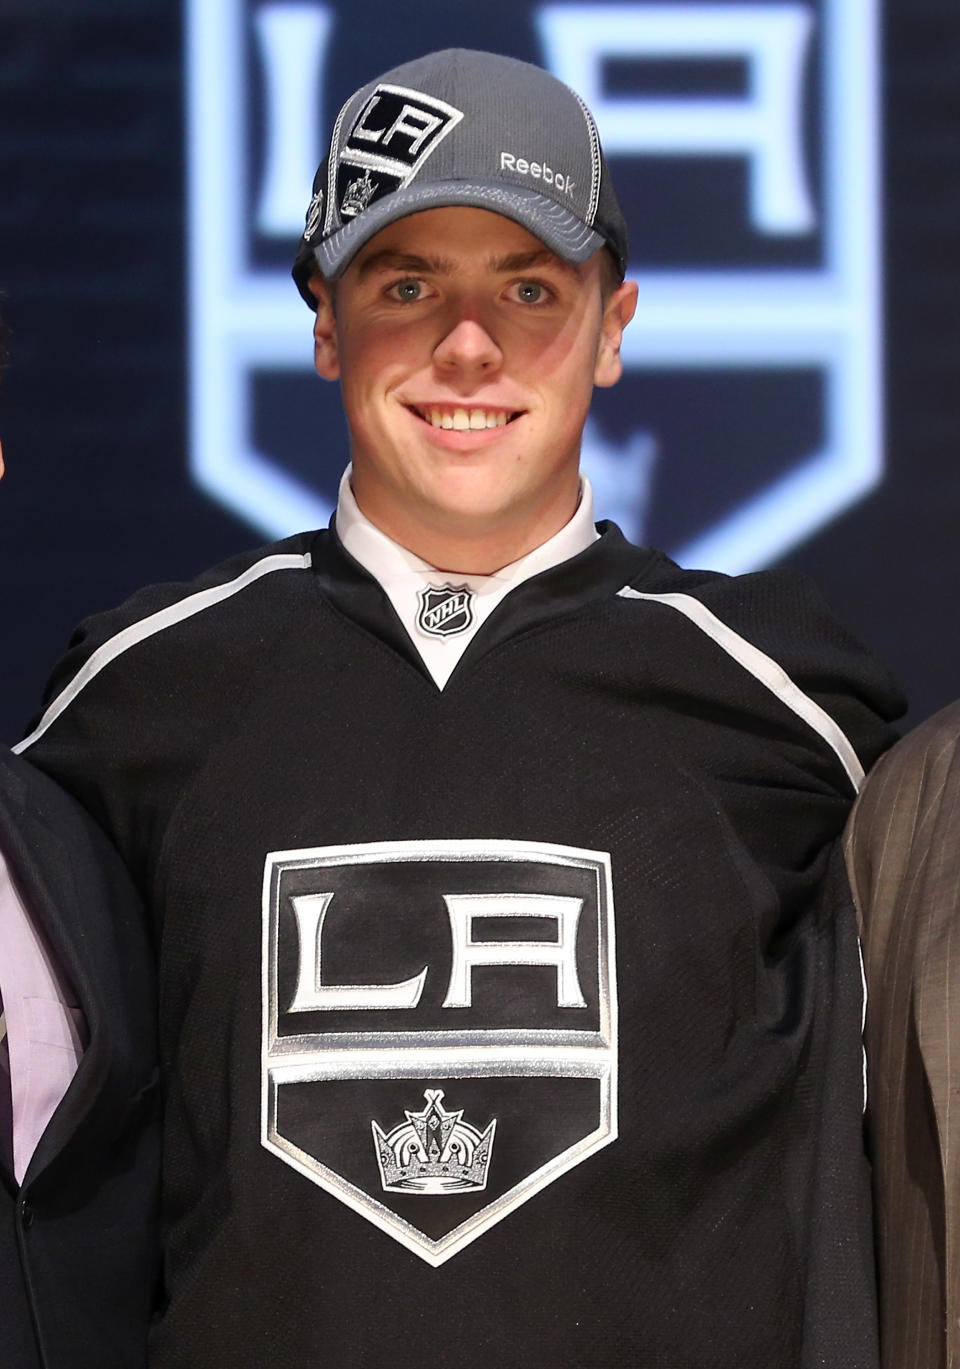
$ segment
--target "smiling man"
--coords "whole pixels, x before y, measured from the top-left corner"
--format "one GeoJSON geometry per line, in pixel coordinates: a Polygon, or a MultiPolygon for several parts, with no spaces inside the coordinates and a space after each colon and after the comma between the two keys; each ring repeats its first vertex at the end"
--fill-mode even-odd
{"type": "Polygon", "coordinates": [[[237,558],[187,586],[157,586],[84,625],[52,685],[48,708],[20,747],[82,798],[119,846],[151,904],[161,956],[161,1034],[165,1079],[165,1309],[151,1341],[151,1363],[164,1369],[452,1365],[678,1369],[873,1369],[876,1363],[871,1233],[862,1140],[861,980],[853,914],[836,842],[863,769],[885,746],[898,695],[798,576],[687,571],[593,519],[590,489],[577,467],[593,387],[617,382],[621,335],[635,308],[624,226],[591,116],[578,97],[542,70],[491,54],[449,50],[408,63],[369,83],[343,106],[317,180],[293,274],[315,317],[316,369],[342,386],[352,454],[332,526],[237,558]]]}
{"type": "Polygon", "coordinates": [[[579,500],[579,445],[595,385],[614,385],[621,372],[619,350],[622,331],[635,310],[636,285],[611,281],[613,263],[602,249],[578,266],[547,250],[521,224],[485,209],[459,207],[423,210],[383,228],[356,255],[333,294],[321,277],[311,277],[308,288],[317,301],[316,366],[325,379],[340,379],[351,436],[353,493],[369,519],[393,539],[435,566],[491,574],[538,547],[571,520],[579,500]]]}

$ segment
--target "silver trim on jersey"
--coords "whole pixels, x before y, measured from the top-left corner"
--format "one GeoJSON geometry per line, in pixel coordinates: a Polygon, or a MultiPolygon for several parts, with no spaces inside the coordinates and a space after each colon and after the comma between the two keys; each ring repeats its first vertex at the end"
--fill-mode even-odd
{"type": "Polygon", "coordinates": [[[231,581],[197,592],[125,628],[94,651],[77,674],[48,707],[35,730],[12,749],[19,755],[40,738],[81,692],[106,666],[129,649],[150,637],[232,596],[270,572],[286,569],[310,569],[311,554],[276,553],[261,559],[231,581]]]}
{"type": "Polygon", "coordinates": [[[696,598],[682,593],[647,593],[625,586],[617,592],[620,597],[664,604],[682,613],[817,733],[837,755],[855,791],[859,791],[864,778],[864,770],[851,743],[839,726],[822,707],[800,689],[778,663],[718,618],[696,598]]]}

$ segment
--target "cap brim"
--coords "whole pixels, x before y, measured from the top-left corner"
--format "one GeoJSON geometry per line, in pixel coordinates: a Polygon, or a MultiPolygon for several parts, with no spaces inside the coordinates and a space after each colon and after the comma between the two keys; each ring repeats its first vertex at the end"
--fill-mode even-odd
{"type": "MultiPolygon", "coordinates": [[[[477,182],[451,181],[411,187],[390,193],[315,247],[312,254],[319,272],[328,280],[340,275],[360,248],[387,225],[412,214],[434,208],[457,206],[481,208],[500,214],[520,224],[560,257],[575,264],[584,263],[604,244],[604,239],[575,215],[551,198],[524,188],[477,182]]],[[[304,253],[304,260],[298,263],[297,284],[308,303],[314,303],[306,291],[307,274],[303,270],[309,259],[304,253]]]]}

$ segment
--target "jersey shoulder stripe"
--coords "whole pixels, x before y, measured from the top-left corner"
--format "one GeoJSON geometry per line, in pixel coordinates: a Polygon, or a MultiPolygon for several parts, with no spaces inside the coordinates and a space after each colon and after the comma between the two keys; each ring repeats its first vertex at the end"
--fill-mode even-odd
{"type": "Polygon", "coordinates": [[[310,570],[312,563],[311,553],[277,553],[261,558],[231,580],[194,592],[130,625],[100,645],[89,657],[80,670],[48,706],[35,729],[12,749],[20,755],[40,738],[86,687],[103,669],[133,646],[235,595],[263,577],[277,571],[289,569],[310,570]]]}
{"type": "Polygon", "coordinates": [[[751,674],[819,735],[836,754],[855,791],[859,790],[864,778],[864,770],[852,744],[831,716],[814,700],[800,689],[776,661],[730,627],[694,596],[677,592],[655,593],[640,591],[626,585],[617,592],[620,597],[664,604],[683,614],[741,666],[751,674]]]}

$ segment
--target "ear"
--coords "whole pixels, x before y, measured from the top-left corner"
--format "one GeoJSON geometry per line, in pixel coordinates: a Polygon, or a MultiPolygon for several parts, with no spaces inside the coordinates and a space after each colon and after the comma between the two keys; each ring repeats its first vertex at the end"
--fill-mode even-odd
{"type": "Polygon", "coordinates": [[[623,332],[633,317],[637,305],[638,287],[634,281],[624,281],[610,295],[605,304],[593,382],[598,386],[609,387],[619,380],[623,370],[620,352],[623,332]]]}
{"type": "Polygon", "coordinates": [[[332,293],[329,283],[319,276],[312,276],[307,286],[317,302],[314,329],[314,354],[315,368],[321,377],[330,381],[339,379],[340,371],[338,343],[332,293]]]}

